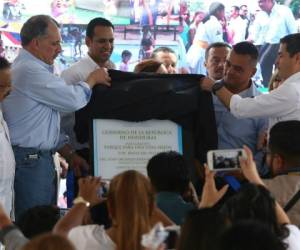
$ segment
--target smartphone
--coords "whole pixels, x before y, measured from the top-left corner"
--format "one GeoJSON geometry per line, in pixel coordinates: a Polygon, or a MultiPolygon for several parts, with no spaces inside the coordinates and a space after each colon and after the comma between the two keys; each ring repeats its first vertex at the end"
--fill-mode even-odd
{"type": "Polygon", "coordinates": [[[207,162],[209,169],[216,171],[229,171],[235,170],[240,168],[239,157],[246,157],[246,154],[244,150],[240,148],[240,149],[217,150],[214,150],[208,151],[207,156],[207,162]]]}
{"type": "Polygon", "coordinates": [[[166,244],[166,249],[169,250],[177,249],[176,248],[177,242],[179,234],[180,228],[177,226],[169,226],[171,227],[166,227],[165,229],[168,233],[168,235],[164,241],[165,246],[166,244]]]}

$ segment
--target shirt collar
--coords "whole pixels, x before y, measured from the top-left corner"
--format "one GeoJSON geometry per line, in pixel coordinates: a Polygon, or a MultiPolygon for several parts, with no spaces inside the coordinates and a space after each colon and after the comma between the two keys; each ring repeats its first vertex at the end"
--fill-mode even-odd
{"type": "Polygon", "coordinates": [[[95,68],[99,68],[100,67],[91,57],[87,52],[86,59],[91,66],[95,68]]]}
{"type": "Polygon", "coordinates": [[[258,95],[261,94],[260,92],[252,81],[251,79],[250,83],[250,87],[240,92],[239,95],[244,98],[247,97],[253,97],[258,95]]]}
{"type": "Polygon", "coordinates": [[[300,76],[300,72],[298,72],[292,75],[283,82],[283,84],[285,84],[291,82],[296,82],[294,81],[299,80],[300,76]]]}
{"type": "Polygon", "coordinates": [[[211,15],[210,18],[210,20],[219,22],[217,18],[213,15],[211,15]]]}
{"type": "Polygon", "coordinates": [[[54,71],[54,65],[50,65],[44,62],[25,49],[21,49],[19,53],[20,57],[30,60],[31,60],[37,63],[48,70],[48,71],[53,73],[54,71]]]}

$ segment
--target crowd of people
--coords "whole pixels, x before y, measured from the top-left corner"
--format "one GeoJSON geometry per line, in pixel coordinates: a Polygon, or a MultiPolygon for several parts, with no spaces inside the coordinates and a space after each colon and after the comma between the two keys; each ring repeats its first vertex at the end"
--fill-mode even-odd
{"type": "MultiPolygon", "coordinates": [[[[206,69],[203,65],[205,50],[211,43],[218,42],[225,42],[232,45],[242,41],[249,41],[256,45],[259,51],[259,64],[262,69],[261,76],[263,84],[266,88],[272,73],[279,45],[279,40],[286,35],[299,32],[300,28],[295,19],[299,20],[299,14],[294,15],[288,6],[278,4],[275,0],[262,0],[258,2],[259,9],[250,11],[248,6],[244,4],[240,6],[231,6],[230,10],[226,9],[224,4],[220,2],[213,2],[207,11],[201,9],[191,13],[187,1],[180,1],[177,12],[180,30],[180,39],[185,49],[186,57],[186,63],[191,73],[202,74],[206,74],[206,69]]],[[[176,3],[171,3],[169,14],[164,17],[171,20],[175,18],[170,14],[175,8],[176,3]]],[[[149,38],[147,41],[154,47],[154,43],[149,38]]],[[[149,28],[152,24],[140,24],[149,28]]],[[[147,57],[142,58],[147,59],[147,57]]]]}
{"type": "MultiPolygon", "coordinates": [[[[278,37],[274,76],[267,81],[271,83],[268,94],[261,94],[252,79],[256,72],[261,53],[251,41],[240,41],[231,45],[223,41],[210,42],[199,40],[202,51],[194,52],[194,57],[203,56],[202,65],[205,69],[206,76],[189,74],[189,69],[178,69],[176,52],[167,47],[156,47],[150,57],[137,64],[133,74],[116,71],[110,59],[114,46],[114,26],[109,20],[102,18],[92,19],[87,26],[85,41],[88,48],[88,54],[58,76],[54,73],[54,61],[61,51],[59,25],[51,16],[39,15],[28,18],[21,30],[22,48],[12,65],[4,58],[0,58],[0,242],[8,249],[117,249],[128,250],[157,249],[207,249],[225,250],[229,249],[300,250],[300,97],[300,33],[289,32],[278,37]],[[83,110],[85,122],[89,122],[95,113],[110,109],[99,106],[95,99],[99,97],[108,100],[116,96],[111,102],[111,110],[120,112],[122,117],[139,114],[149,118],[150,109],[155,119],[169,116],[191,132],[193,142],[191,146],[193,167],[189,166],[185,155],[174,152],[161,152],[153,156],[145,167],[147,176],[133,170],[124,171],[113,177],[107,189],[100,177],[91,177],[90,139],[82,140],[79,134],[84,132],[78,119],[78,112],[83,110]],[[232,149],[243,148],[247,156],[239,158],[241,168],[237,171],[217,175],[207,167],[202,156],[210,149],[232,149]],[[72,206],[66,214],[61,214],[57,206],[57,157],[61,158],[61,165],[74,175],[74,197],[70,197],[72,206]],[[241,184],[236,189],[227,181],[226,174],[234,178],[241,184]],[[136,98],[133,103],[123,102],[131,91],[136,98]],[[123,90],[120,86],[128,79],[132,80],[123,90]],[[93,110],[84,111],[88,105],[94,105],[93,110]],[[142,86],[147,86],[147,93],[140,92],[142,86]],[[203,106],[208,112],[197,113],[203,106]],[[211,107],[214,117],[208,117],[211,107]],[[151,100],[147,99],[148,92],[152,94],[151,100]],[[155,107],[156,102],[163,104],[155,107]],[[170,239],[173,234],[173,246],[170,239]]],[[[218,3],[213,3],[209,20],[217,26],[224,7],[218,3]]],[[[264,3],[273,8],[282,8],[271,0],[259,0],[262,11],[266,11],[264,3]]],[[[130,51],[126,51],[123,58],[130,57],[130,51]]],[[[270,42],[270,52],[276,46],[270,42]]],[[[109,112],[105,117],[113,117],[109,112]]]]}

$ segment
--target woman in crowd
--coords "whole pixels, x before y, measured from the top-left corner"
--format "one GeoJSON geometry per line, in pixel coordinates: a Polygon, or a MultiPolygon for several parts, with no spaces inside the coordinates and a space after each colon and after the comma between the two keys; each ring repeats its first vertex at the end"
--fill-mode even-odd
{"type": "Polygon", "coordinates": [[[123,250],[127,249],[134,250],[142,250],[141,241],[141,236],[149,231],[153,225],[151,221],[154,209],[154,195],[149,181],[145,176],[135,171],[130,170],[118,175],[113,178],[110,184],[107,200],[108,208],[112,223],[112,227],[106,231],[103,227],[96,225],[89,225],[76,227],[70,231],[69,238],[78,249],[82,250],[86,249],[91,250],[95,249],[108,250],[123,250]]]}

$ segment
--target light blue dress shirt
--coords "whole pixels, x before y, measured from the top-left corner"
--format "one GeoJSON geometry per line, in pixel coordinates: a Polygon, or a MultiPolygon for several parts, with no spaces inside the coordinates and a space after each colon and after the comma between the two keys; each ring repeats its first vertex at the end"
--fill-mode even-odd
{"type": "Polygon", "coordinates": [[[85,106],[89,100],[91,95],[91,90],[87,83],[81,82],[75,85],[67,85],[63,79],[53,74],[53,66],[47,64],[40,60],[24,49],[22,49],[12,65],[12,93],[7,97],[3,103],[3,112],[10,132],[12,145],[23,147],[37,148],[41,150],[48,150],[58,148],[64,145],[67,141],[67,136],[60,134],[60,116],[59,112],[72,112],[85,106]]]}
{"type": "MultiPolygon", "coordinates": [[[[266,170],[262,164],[263,152],[257,150],[257,144],[260,133],[267,129],[268,125],[268,118],[249,118],[239,119],[234,117],[230,112],[219,100],[216,96],[213,96],[213,101],[215,110],[216,122],[218,134],[218,149],[229,149],[240,148],[244,145],[248,146],[254,154],[254,156],[258,169],[261,174],[266,174],[266,170]]],[[[240,97],[253,97],[261,94],[258,90],[253,83],[249,88],[239,93],[240,97]]]]}

